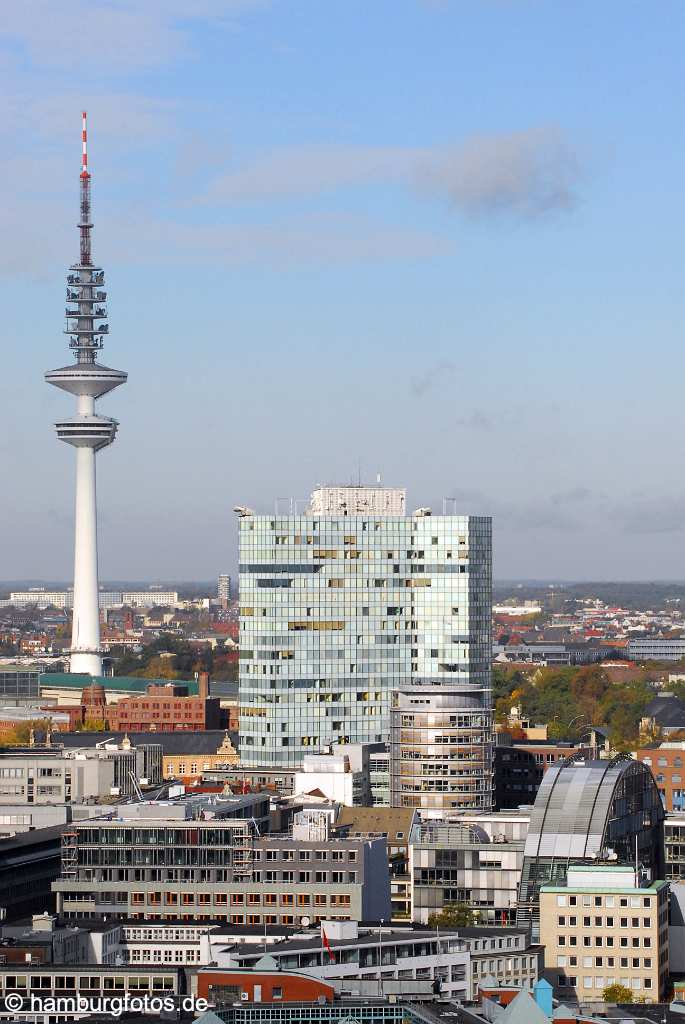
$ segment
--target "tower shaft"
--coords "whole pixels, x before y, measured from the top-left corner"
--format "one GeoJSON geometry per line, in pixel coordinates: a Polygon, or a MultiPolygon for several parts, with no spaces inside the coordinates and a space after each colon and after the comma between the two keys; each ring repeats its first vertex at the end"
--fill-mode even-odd
{"type": "Polygon", "coordinates": [[[73,673],[79,672],[100,675],[102,671],[99,613],[98,588],[96,481],[95,449],[89,446],[77,447],[76,456],[75,542],[73,614],[70,668],[73,673]]]}

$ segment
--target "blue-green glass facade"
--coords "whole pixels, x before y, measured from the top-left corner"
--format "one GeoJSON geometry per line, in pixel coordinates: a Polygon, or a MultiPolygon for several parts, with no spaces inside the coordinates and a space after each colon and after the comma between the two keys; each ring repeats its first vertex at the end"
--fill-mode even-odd
{"type": "Polygon", "coordinates": [[[486,517],[448,516],[245,516],[240,519],[240,759],[247,765],[297,766],[306,754],[323,750],[330,742],[388,742],[391,693],[411,685],[426,683],[465,686],[490,710],[491,592],[491,520],[486,517]]]}

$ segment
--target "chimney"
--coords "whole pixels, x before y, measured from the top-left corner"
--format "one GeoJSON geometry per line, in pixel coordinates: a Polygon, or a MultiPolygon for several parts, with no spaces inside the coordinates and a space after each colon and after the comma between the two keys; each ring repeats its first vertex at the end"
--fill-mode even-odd
{"type": "Polygon", "coordinates": [[[198,693],[200,697],[204,699],[208,698],[210,694],[209,673],[205,671],[201,671],[198,676],[198,693]]]}

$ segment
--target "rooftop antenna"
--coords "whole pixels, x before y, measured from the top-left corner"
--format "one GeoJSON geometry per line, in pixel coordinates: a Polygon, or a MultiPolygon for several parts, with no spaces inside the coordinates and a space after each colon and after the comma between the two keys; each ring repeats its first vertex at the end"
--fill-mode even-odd
{"type": "Polygon", "coordinates": [[[92,228],[90,198],[90,174],[88,170],[87,145],[87,111],[82,111],[82,165],[80,177],[80,221],[79,225],[80,239],[80,261],[82,266],[91,266],[91,232],[92,228]]]}

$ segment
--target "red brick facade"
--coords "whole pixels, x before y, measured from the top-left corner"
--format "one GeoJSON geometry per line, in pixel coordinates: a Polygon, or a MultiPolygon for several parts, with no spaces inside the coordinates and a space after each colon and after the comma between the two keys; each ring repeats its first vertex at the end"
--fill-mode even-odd
{"type": "Polygon", "coordinates": [[[308,1002],[316,1003],[321,996],[329,1003],[333,1001],[334,989],[332,985],[311,976],[281,971],[210,970],[200,970],[197,976],[197,996],[213,1003],[249,1002],[276,1003],[308,1002]],[[255,1000],[255,987],[257,991],[255,1000]]]}
{"type": "Polygon", "coordinates": [[[222,715],[219,698],[204,698],[197,696],[166,696],[159,694],[149,694],[142,697],[134,697],[122,698],[117,704],[108,706],[107,713],[109,728],[113,731],[129,732],[193,730],[193,731],[222,728],[222,715]]]}

